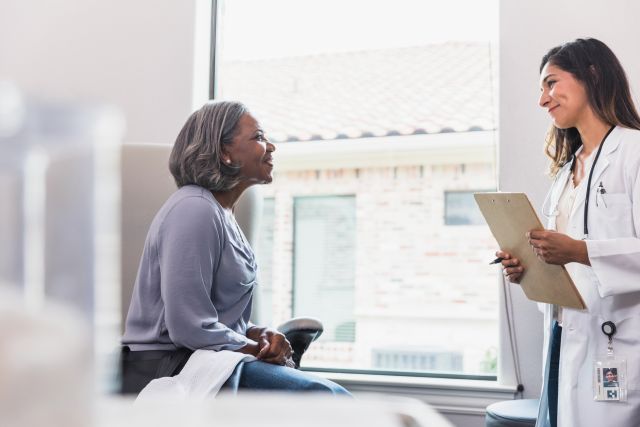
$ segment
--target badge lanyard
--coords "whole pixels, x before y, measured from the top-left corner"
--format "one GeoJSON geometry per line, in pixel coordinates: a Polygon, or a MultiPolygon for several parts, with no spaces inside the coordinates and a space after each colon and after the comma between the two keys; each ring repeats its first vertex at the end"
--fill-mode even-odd
{"type": "Polygon", "coordinates": [[[594,362],[593,378],[594,396],[594,400],[598,401],[613,402],[623,402],[627,400],[626,374],[626,360],[618,357],[614,354],[613,343],[613,337],[617,331],[615,323],[611,321],[607,321],[601,324],[601,330],[608,338],[607,353],[597,358],[594,362]]]}
{"type": "MultiPolygon", "coordinates": [[[[612,126],[607,132],[603,138],[599,146],[592,164],[590,170],[587,185],[585,202],[584,211],[584,235],[583,240],[588,239],[588,223],[587,218],[588,212],[590,191],[593,172],[596,164],[600,155],[601,151],[605,141],[609,135],[613,130],[616,126],[612,126]]],[[[574,169],[576,158],[575,153],[571,165],[571,171],[575,170],[574,169]]]]}

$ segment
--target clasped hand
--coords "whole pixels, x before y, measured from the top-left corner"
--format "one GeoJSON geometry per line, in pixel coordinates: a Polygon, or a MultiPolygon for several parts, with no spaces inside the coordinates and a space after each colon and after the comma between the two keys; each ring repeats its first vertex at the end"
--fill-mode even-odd
{"type": "Polygon", "coordinates": [[[291,358],[293,353],[292,347],[284,335],[276,330],[269,328],[252,327],[247,333],[247,336],[257,342],[258,346],[258,351],[255,355],[257,359],[269,363],[293,367],[293,362],[291,358]]]}
{"type": "MultiPolygon", "coordinates": [[[[586,244],[584,241],[574,239],[565,234],[550,230],[533,230],[525,234],[533,251],[539,259],[549,264],[562,265],[572,262],[578,262],[583,264],[590,265],[586,244]]],[[[520,264],[520,260],[513,257],[510,253],[502,251],[497,251],[496,256],[502,258],[503,274],[513,283],[520,283],[525,268],[520,264]]]]}

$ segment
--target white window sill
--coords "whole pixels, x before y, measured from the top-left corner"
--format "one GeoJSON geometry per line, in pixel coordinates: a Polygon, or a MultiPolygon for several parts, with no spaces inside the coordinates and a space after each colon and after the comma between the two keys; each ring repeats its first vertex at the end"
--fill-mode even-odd
{"type": "Polygon", "coordinates": [[[327,378],[340,384],[356,395],[360,393],[375,393],[395,395],[416,398],[423,401],[442,413],[449,414],[484,415],[485,409],[489,404],[500,401],[514,399],[516,392],[516,385],[500,385],[496,381],[440,378],[402,376],[367,374],[321,372],[314,372],[314,374],[327,378]]]}

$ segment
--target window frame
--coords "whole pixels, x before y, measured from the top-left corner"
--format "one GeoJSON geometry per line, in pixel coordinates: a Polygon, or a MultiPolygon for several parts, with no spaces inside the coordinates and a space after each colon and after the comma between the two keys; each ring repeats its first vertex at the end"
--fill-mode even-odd
{"type": "MultiPolygon", "coordinates": [[[[449,404],[442,406],[439,399],[433,400],[424,397],[433,394],[429,391],[447,389],[452,397],[464,397],[465,401],[471,396],[476,400],[480,397],[482,404],[472,408],[465,407],[462,411],[466,414],[484,414],[485,402],[491,403],[499,400],[512,399],[521,391],[514,381],[513,373],[504,374],[503,369],[512,370],[515,358],[508,345],[504,345],[509,339],[505,332],[506,322],[501,309],[498,318],[499,339],[498,358],[498,368],[495,375],[441,373],[443,372],[411,372],[359,369],[323,368],[301,368],[301,370],[313,372],[359,391],[374,391],[407,395],[404,391],[398,393],[397,387],[406,387],[421,391],[416,396],[444,412],[456,413],[449,404]],[[502,377],[508,379],[503,382],[502,377]]],[[[217,69],[217,43],[220,24],[220,1],[211,0],[210,56],[209,67],[209,87],[208,96],[211,100],[216,99],[217,91],[216,73],[217,69]]],[[[492,154],[496,162],[499,157],[499,145],[495,141],[495,150],[492,154]]],[[[502,287],[499,292],[500,302],[504,303],[504,292],[502,287]]],[[[327,156],[327,150],[320,149],[321,154],[327,156]]],[[[293,157],[300,153],[295,147],[293,157]]],[[[285,155],[286,162],[288,153],[280,153],[285,155]]],[[[303,152],[308,150],[301,147],[303,152]]]]}

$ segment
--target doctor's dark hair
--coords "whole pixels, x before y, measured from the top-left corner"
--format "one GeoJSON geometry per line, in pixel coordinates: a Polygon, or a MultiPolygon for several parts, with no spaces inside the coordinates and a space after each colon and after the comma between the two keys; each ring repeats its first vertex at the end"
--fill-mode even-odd
{"type": "MultiPolygon", "coordinates": [[[[607,45],[597,39],[588,38],[580,39],[552,48],[542,59],[539,71],[548,63],[570,73],[584,86],[591,108],[600,119],[609,124],[634,129],[640,129],[640,117],[633,102],[630,92],[629,84],[624,69],[615,55],[607,45]]],[[[578,150],[582,142],[577,128],[559,129],[552,125],[547,136],[545,147],[545,152],[551,159],[550,173],[554,177],[561,167],[570,161],[574,153],[578,150]]]]}
{"type": "Polygon", "coordinates": [[[242,103],[231,101],[216,101],[207,103],[189,117],[177,137],[169,158],[169,168],[178,187],[193,184],[201,186],[211,191],[227,191],[238,185],[240,166],[224,163],[221,157],[226,145],[231,144],[236,134],[239,120],[243,114],[248,113],[248,109],[242,103]]]}

